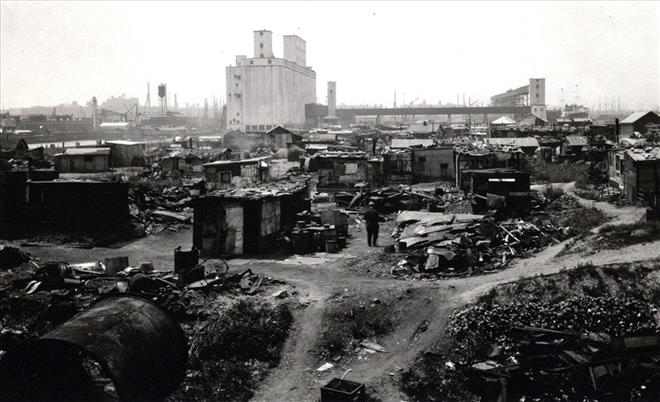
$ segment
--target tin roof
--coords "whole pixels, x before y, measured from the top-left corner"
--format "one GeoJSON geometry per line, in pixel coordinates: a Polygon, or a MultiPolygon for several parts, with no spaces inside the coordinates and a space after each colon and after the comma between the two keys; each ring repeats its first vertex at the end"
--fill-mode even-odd
{"type": "Polygon", "coordinates": [[[256,157],[247,159],[235,160],[220,160],[203,164],[203,166],[215,166],[235,164],[239,164],[256,163],[267,160],[271,158],[270,156],[264,156],[260,157],[256,157]]]}
{"type": "Polygon", "coordinates": [[[565,137],[566,144],[570,146],[584,146],[588,145],[588,138],[585,136],[573,135],[569,135],[565,137]]]}
{"type": "Polygon", "coordinates": [[[652,111],[649,111],[645,112],[636,112],[632,113],[622,120],[621,120],[620,124],[632,124],[646,115],[646,114],[651,113],[656,114],[652,111]]]}
{"type": "Polygon", "coordinates": [[[128,140],[111,140],[109,141],[105,141],[105,144],[125,145],[129,146],[130,145],[141,145],[145,144],[145,142],[141,142],[128,140]]]}
{"type": "Polygon", "coordinates": [[[394,138],[391,142],[390,148],[408,148],[417,146],[426,147],[432,146],[436,143],[431,139],[398,139],[394,138]]]}
{"type": "Polygon", "coordinates": [[[213,191],[200,198],[245,199],[258,199],[275,196],[276,197],[294,193],[302,190],[306,188],[309,180],[309,176],[298,176],[291,179],[265,183],[258,186],[252,187],[221,189],[213,191]]]}
{"type": "Polygon", "coordinates": [[[539,143],[537,139],[533,137],[519,137],[517,138],[490,138],[486,139],[487,143],[493,145],[503,146],[518,147],[539,147],[539,143]]]}
{"type": "Polygon", "coordinates": [[[86,156],[103,155],[110,155],[110,148],[104,147],[96,147],[92,148],[69,148],[65,149],[65,152],[54,155],[59,156],[65,155],[69,156],[78,155],[86,156]]]}
{"type": "Polygon", "coordinates": [[[660,159],[660,148],[656,147],[649,147],[645,148],[633,148],[626,151],[626,152],[634,161],[638,161],[655,160],[660,159]]]}

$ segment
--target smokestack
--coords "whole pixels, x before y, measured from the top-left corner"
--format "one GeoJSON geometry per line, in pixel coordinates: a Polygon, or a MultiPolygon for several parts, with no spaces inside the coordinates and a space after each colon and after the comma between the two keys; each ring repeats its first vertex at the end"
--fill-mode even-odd
{"type": "Polygon", "coordinates": [[[97,119],[97,101],[96,97],[93,97],[92,100],[92,121],[93,129],[96,129],[98,124],[97,119]]]}
{"type": "Polygon", "coordinates": [[[336,117],[336,81],[328,81],[327,97],[328,109],[328,117],[336,117]]]}
{"type": "Polygon", "coordinates": [[[616,141],[617,145],[619,143],[620,129],[620,123],[618,118],[615,118],[615,131],[616,141]]]}

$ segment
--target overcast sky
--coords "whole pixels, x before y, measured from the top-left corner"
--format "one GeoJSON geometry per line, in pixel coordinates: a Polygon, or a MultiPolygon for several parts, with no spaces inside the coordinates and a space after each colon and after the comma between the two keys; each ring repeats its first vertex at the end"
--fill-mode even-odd
{"type": "Polygon", "coordinates": [[[326,80],[337,80],[338,104],[392,104],[395,90],[398,102],[456,102],[457,94],[487,103],[491,95],[526,84],[530,77],[546,77],[549,104],[559,104],[563,101],[584,103],[592,107],[617,101],[633,109],[660,108],[660,7],[658,2],[634,3],[517,3],[435,3],[353,2],[307,3],[232,3],[122,2],[80,1],[16,2],[0,0],[0,108],[78,102],[83,104],[96,95],[100,99],[124,94],[145,99],[147,81],[152,83],[152,105],[156,83],[167,82],[169,94],[178,93],[179,104],[203,102],[203,98],[222,97],[225,92],[225,66],[234,62],[236,54],[252,55],[252,30],[267,29],[273,31],[275,56],[282,57],[282,34],[296,34],[307,40],[307,62],[317,73],[317,101],[326,103],[326,80]]]}

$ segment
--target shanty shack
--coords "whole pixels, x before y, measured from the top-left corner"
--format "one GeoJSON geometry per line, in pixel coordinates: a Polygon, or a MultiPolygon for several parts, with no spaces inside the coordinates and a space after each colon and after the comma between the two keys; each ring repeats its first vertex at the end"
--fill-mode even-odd
{"type": "Polygon", "coordinates": [[[385,182],[389,184],[413,184],[413,152],[409,149],[392,149],[383,154],[383,170],[385,182]]]}
{"type": "Polygon", "coordinates": [[[660,190],[660,148],[645,149],[637,148],[633,148],[625,152],[623,162],[623,181],[624,193],[627,201],[631,202],[644,201],[655,210],[660,209],[660,202],[659,198],[660,190]]]}
{"type": "Polygon", "coordinates": [[[194,214],[193,243],[203,256],[212,257],[227,255],[254,254],[277,250],[276,238],[283,231],[296,225],[296,214],[309,208],[307,180],[303,179],[296,181],[274,182],[259,187],[229,190],[217,190],[193,201],[194,214]]]}
{"type": "Polygon", "coordinates": [[[265,156],[246,159],[236,160],[220,160],[204,164],[203,169],[207,184],[212,189],[252,186],[269,181],[270,177],[269,169],[270,163],[270,157],[265,156]]]}
{"type": "Polygon", "coordinates": [[[105,145],[109,147],[111,152],[111,167],[118,167],[141,166],[146,166],[148,163],[145,156],[146,148],[146,143],[142,142],[123,140],[114,140],[112,141],[106,141],[105,145]]]}
{"type": "Polygon", "coordinates": [[[465,171],[498,168],[509,168],[523,170],[526,164],[525,154],[518,149],[508,149],[510,150],[468,149],[460,149],[456,150],[454,157],[456,161],[455,165],[456,173],[456,183],[457,187],[464,188],[465,171]]]}
{"type": "Polygon", "coordinates": [[[40,147],[32,149],[30,149],[25,139],[21,138],[16,144],[15,148],[12,150],[4,150],[0,149],[0,160],[7,160],[11,159],[20,160],[25,160],[40,161],[44,160],[44,148],[40,147]]]}
{"type": "Polygon", "coordinates": [[[453,180],[455,176],[454,157],[454,151],[453,147],[443,146],[445,147],[437,146],[438,147],[420,148],[414,148],[412,151],[414,181],[419,182],[439,180],[453,180]]]}
{"type": "Polygon", "coordinates": [[[499,168],[492,169],[470,170],[464,172],[464,176],[462,189],[473,194],[473,212],[478,213],[485,212],[490,209],[496,209],[500,210],[505,209],[518,214],[525,214],[529,209],[530,187],[530,174],[513,169],[499,168]]]}
{"type": "Polygon", "coordinates": [[[415,138],[394,138],[391,140],[390,147],[392,149],[407,149],[415,147],[428,147],[432,146],[436,143],[433,139],[415,138]]]}
{"type": "Polygon", "coordinates": [[[317,172],[319,177],[319,187],[334,188],[351,187],[358,183],[367,181],[368,177],[368,163],[366,153],[359,151],[348,152],[340,151],[327,151],[317,153],[311,157],[306,159],[305,164],[306,170],[310,172],[317,172]]]}
{"type": "Polygon", "coordinates": [[[104,147],[99,147],[95,148],[68,148],[62,153],[55,154],[55,167],[58,172],[67,173],[88,173],[109,171],[110,165],[110,148],[104,147]]]}
{"type": "Polygon", "coordinates": [[[619,148],[613,148],[608,151],[608,172],[609,180],[611,184],[616,186],[621,189],[623,189],[624,163],[625,156],[626,150],[619,148]]]}
{"type": "Polygon", "coordinates": [[[162,170],[166,172],[177,172],[189,175],[203,172],[203,160],[198,156],[192,153],[184,154],[180,152],[173,152],[160,160],[159,164],[162,170]]]}
{"type": "Polygon", "coordinates": [[[589,145],[588,139],[586,136],[574,135],[567,135],[564,140],[561,151],[563,157],[582,157],[587,150],[589,145]]]}
{"type": "Polygon", "coordinates": [[[102,233],[120,229],[129,219],[128,196],[128,184],[91,181],[31,181],[28,185],[28,196],[27,200],[28,214],[26,224],[36,231],[46,230],[47,231],[73,233],[102,233]]]}
{"type": "Polygon", "coordinates": [[[652,111],[646,112],[635,112],[620,121],[620,138],[630,138],[635,131],[645,135],[649,130],[650,127],[656,126],[660,125],[660,115],[652,111]]]}
{"type": "Polygon", "coordinates": [[[272,146],[278,149],[287,149],[288,144],[293,144],[300,145],[302,142],[302,136],[294,133],[287,129],[283,127],[278,125],[270,130],[266,134],[267,138],[267,142],[272,146]]]}
{"type": "Polygon", "coordinates": [[[513,149],[518,148],[524,152],[528,155],[532,155],[539,147],[539,143],[537,139],[533,137],[518,137],[514,138],[488,138],[486,142],[490,145],[505,149],[513,149]]]}

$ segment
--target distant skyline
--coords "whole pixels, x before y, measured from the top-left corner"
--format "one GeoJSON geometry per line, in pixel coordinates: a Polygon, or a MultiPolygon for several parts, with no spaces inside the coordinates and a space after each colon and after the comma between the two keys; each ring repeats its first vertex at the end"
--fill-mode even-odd
{"type": "Polygon", "coordinates": [[[452,103],[469,99],[488,104],[491,95],[527,84],[529,77],[547,78],[547,104],[581,103],[594,108],[619,102],[628,109],[660,108],[660,2],[559,2],[555,3],[483,2],[358,2],[101,2],[56,1],[36,2],[1,0],[0,5],[0,109],[55,105],[75,101],[84,106],[94,95],[101,101],[122,94],[145,101],[147,81],[151,83],[151,103],[157,104],[156,86],[161,82],[168,83],[168,93],[178,95],[178,105],[203,103],[205,98],[225,98],[225,66],[234,63],[236,54],[252,57],[252,30],[271,29],[275,56],[282,57],[282,34],[297,34],[307,41],[307,63],[317,72],[317,102],[326,103],[326,81],[337,81],[338,104],[393,104],[395,90],[398,105],[411,102],[452,103]]]}

